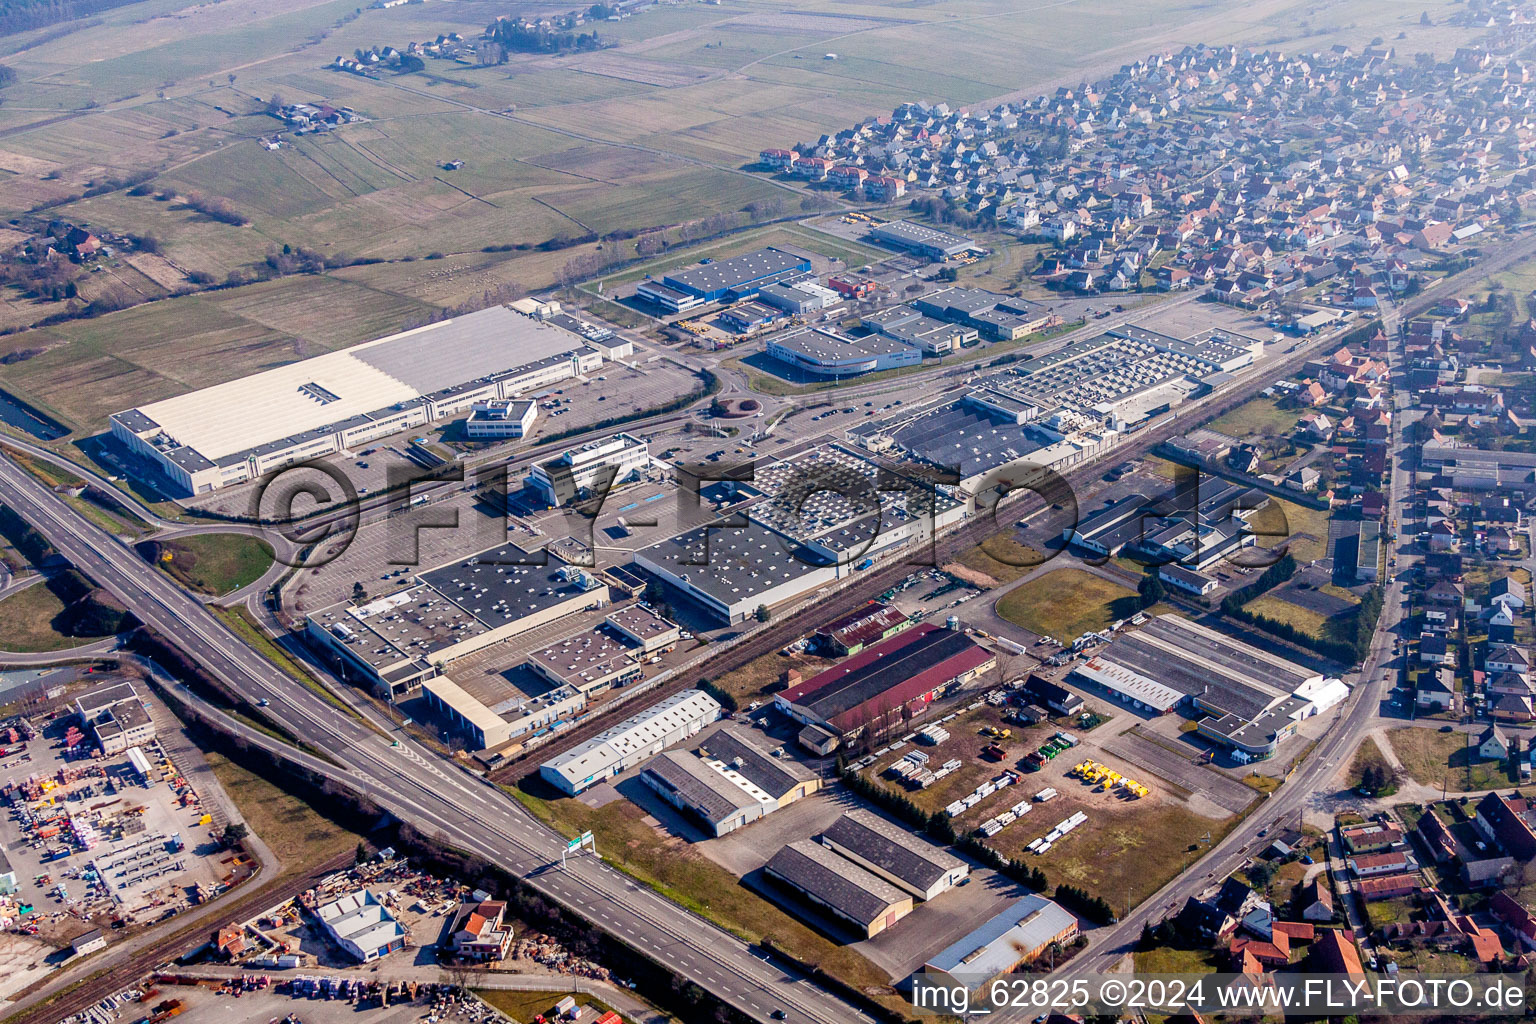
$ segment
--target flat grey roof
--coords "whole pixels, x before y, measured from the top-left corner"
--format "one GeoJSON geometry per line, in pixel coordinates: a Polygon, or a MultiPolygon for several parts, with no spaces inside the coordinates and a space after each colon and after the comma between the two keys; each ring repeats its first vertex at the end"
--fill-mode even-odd
{"type": "Polygon", "coordinates": [[[896,430],[892,435],[897,444],[923,459],[936,465],[956,470],[962,478],[971,477],[1023,457],[1040,449],[1042,445],[1026,436],[1020,426],[1010,421],[1001,423],[958,401],[921,415],[896,430]]]}
{"type": "Polygon", "coordinates": [[[751,519],[745,527],[702,526],[668,539],[637,552],[637,557],[644,557],[683,579],[692,587],[728,605],[745,600],[791,581],[828,568],[829,564],[810,550],[787,539],[751,519]]]}
{"type": "Polygon", "coordinates": [[[857,338],[828,329],[809,327],[776,337],[772,342],[774,346],[798,353],[820,362],[829,362],[894,354],[912,350],[912,345],[885,334],[872,334],[857,338]]]}
{"type": "Polygon", "coordinates": [[[499,305],[493,307],[436,324],[420,334],[410,334],[383,340],[355,352],[356,358],[425,395],[484,378],[490,378],[514,366],[568,354],[585,346],[577,334],[542,323],[499,305]]]}
{"type": "Polygon", "coordinates": [[[694,266],[666,274],[663,280],[669,287],[681,289],[691,294],[702,295],[737,287],[789,271],[804,268],[809,262],[808,258],[771,247],[749,253],[694,266]]]}
{"type": "Polygon", "coordinates": [[[446,566],[420,574],[420,579],[491,628],[563,603],[585,592],[565,575],[574,577],[578,570],[570,569],[556,556],[543,551],[531,553],[509,543],[446,566]],[[535,564],[547,559],[547,565],[535,564]]]}
{"type": "Polygon", "coordinates": [[[876,226],[871,233],[876,238],[902,244],[935,248],[948,254],[962,252],[974,247],[976,243],[970,238],[906,220],[895,220],[876,226]]]}

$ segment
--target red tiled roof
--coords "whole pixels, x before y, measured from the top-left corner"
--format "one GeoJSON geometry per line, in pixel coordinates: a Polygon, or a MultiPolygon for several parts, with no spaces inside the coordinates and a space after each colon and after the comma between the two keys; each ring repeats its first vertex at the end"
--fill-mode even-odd
{"type": "Polygon", "coordinates": [[[1310,949],[1310,956],[1316,958],[1322,973],[1361,975],[1365,973],[1359,954],[1351,939],[1346,939],[1344,931],[1328,929],[1321,932],[1319,938],[1310,949]]]}

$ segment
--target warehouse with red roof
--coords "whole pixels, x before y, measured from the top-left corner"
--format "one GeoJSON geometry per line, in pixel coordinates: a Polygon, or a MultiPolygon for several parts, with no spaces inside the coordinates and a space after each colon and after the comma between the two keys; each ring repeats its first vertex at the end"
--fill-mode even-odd
{"type": "Polygon", "coordinates": [[[776,705],[789,716],[808,725],[817,725],[845,738],[861,733],[866,726],[883,722],[900,724],[906,707],[913,718],[922,713],[931,702],[996,666],[996,657],[959,632],[924,623],[891,637],[775,696],[776,705]]]}

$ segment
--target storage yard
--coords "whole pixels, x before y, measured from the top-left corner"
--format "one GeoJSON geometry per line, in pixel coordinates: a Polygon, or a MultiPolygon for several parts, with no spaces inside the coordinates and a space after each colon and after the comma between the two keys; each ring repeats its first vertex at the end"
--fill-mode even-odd
{"type": "Polygon", "coordinates": [[[18,887],[16,898],[40,915],[61,911],[94,921],[148,923],[212,898],[254,871],[254,864],[246,855],[224,851],[212,838],[225,821],[221,811],[216,819],[152,735],[140,744],[103,757],[93,752],[97,742],[62,718],[47,724],[24,744],[25,754],[7,760],[0,789],[12,809],[2,830],[16,837],[7,844],[18,887]]]}

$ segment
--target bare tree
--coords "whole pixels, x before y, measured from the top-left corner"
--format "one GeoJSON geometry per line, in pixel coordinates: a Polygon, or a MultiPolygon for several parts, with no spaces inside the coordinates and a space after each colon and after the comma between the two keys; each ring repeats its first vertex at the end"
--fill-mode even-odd
{"type": "Polygon", "coordinates": [[[999,649],[996,653],[996,665],[997,681],[1000,686],[1005,686],[1016,678],[1015,671],[1018,660],[1017,656],[1011,652],[999,649]]]}

